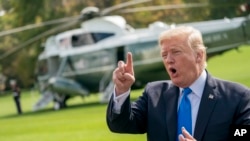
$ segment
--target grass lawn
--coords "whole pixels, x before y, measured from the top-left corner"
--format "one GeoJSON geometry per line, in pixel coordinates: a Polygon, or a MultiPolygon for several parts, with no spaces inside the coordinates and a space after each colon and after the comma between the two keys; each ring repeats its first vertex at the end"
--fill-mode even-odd
{"type": "MultiPolygon", "coordinates": [[[[17,115],[15,107],[14,102],[11,95],[4,96],[0,97],[0,126],[1,124],[0,133],[0,141],[96,141],[137,140],[145,140],[145,135],[139,135],[119,134],[111,133],[108,128],[106,124],[105,114],[106,110],[107,104],[100,104],[98,101],[100,96],[96,95],[92,95],[83,99],[79,97],[72,98],[68,102],[69,107],[65,109],[56,111],[52,110],[52,104],[45,109],[41,111],[37,112],[32,112],[32,107],[34,103],[38,100],[39,96],[38,92],[33,91],[33,92],[28,91],[23,93],[22,98],[22,107],[25,114],[17,115]]],[[[143,90],[136,90],[133,97],[137,97],[141,92],[143,90]]]]}
{"type": "MultiPolygon", "coordinates": [[[[32,109],[33,104],[38,100],[39,96],[38,92],[33,90],[23,92],[21,101],[24,114],[20,116],[16,114],[16,109],[11,95],[0,96],[0,141],[119,141],[125,141],[129,140],[134,141],[146,141],[146,135],[115,134],[110,132],[107,127],[105,117],[107,105],[98,103],[99,97],[98,95],[92,95],[83,99],[77,97],[70,99],[68,103],[69,107],[66,109],[55,111],[52,108],[52,104],[45,109],[38,112],[33,112],[32,109]]],[[[208,61],[208,71],[214,76],[229,80],[238,82],[250,87],[250,46],[246,47],[241,47],[237,53],[235,50],[228,52],[220,56],[217,56],[208,61]]],[[[142,90],[134,90],[132,97],[135,98],[141,94],[142,90]]]]}
{"type": "Polygon", "coordinates": [[[220,78],[238,82],[250,87],[250,46],[242,46],[238,50],[233,50],[221,55],[213,57],[211,60],[208,60],[208,64],[207,68],[210,73],[212,75],[220,78]]]}

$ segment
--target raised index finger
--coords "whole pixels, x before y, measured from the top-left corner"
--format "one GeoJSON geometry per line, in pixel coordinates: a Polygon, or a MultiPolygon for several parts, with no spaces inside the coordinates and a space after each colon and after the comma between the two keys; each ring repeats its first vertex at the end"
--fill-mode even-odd
{"type": "Polygon", "coordinates": [[[126,70],[130,72],[131,74],[135,73],[133,71],[133,61],[132,54],[133,53],[129,52],[127,54],[126,66],[126,70]]]}

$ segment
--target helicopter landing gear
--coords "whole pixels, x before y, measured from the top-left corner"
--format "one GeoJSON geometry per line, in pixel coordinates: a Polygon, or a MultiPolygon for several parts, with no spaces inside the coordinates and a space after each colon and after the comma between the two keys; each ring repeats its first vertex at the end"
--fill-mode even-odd
{"type": "Polygon", "coordinates": [[[58,96],[57,94],[57,96],[54,100],[54,109],[57,110],[64,108],[66,108],[67,107],[66,102],[68,98],[69,100],[69,96],[65,95],[58,96]]]}

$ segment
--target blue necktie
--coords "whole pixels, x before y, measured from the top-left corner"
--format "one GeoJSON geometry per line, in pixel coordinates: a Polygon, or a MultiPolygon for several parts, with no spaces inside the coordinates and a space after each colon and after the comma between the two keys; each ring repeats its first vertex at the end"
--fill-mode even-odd
{"type": "Polygon", "coordinates": [[[180,103],[178,112],[178,116],[177,131],[177,141],[178,139],[179,134],[183,133],[182,132],[181,128],[184,127],[185,127],[185,128],[192,136],[192,122],[191,109],[191,105],[190,101],[187,96],[193,91],[189,88],[184,88],[182,92],[183,94],[183,96],[180,103]]]}

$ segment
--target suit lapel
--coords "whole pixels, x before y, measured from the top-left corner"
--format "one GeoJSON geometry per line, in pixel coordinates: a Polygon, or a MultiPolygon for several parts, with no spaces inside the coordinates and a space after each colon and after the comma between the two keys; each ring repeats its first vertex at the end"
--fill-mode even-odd
{"type": "Polygon", "coordinates": [[[202,138],[203,136],[208,123],[214,108],[217,100],[217,95],[215,90],[214,90],[215,88],[213,80],[213,79],[208,73],[207,79],[203,93],[200,104],[197,117],[195,128],[194,138],[197,140],[202,140],[202,138]]]}
{"type": "Polygon", "coordinates": [[[166,120],[167,128],[169,139],[169,141],[174,141],[176,140],[177,130],[177,105],[179,93],[179,88],[173,85],[168,88],[170,89],[164,88],[163,93],[167,111],[166,112],[166,120]]]}

